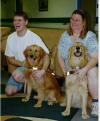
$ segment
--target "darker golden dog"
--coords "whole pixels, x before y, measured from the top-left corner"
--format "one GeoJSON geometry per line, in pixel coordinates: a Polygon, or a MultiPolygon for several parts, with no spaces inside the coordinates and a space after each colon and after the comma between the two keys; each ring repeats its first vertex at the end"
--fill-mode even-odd
{"type": "Polygon", "coordinates": [[[82,108],[82,117],[83,119],[87,119],[88,118],[87,111],[87,106],[90,107],[91,103],[91,99],[88,94],[88,90],[87,86],[88,80],[86,74],[83,80],[81,81],[77,81],[77,74],[75,72],[79,69],[84,67],[84,65],[85,67],[88,61],[87,58],[87,49],[86,47],[81,44],[83,43],[77,42],[69,49],[68,58],[68,62],[69,68],[67,72],[66,85],[66,91],[67,103],[66,110],[61,114],[65,116],[70,114],[70,108],[73,107],[82,108]]]}
{"type": "Polygon", "coordinates": [[[24,54],[26,58],[26,62],[25,64],[27,68],[25,69],[24,74],[25,77],[27,81],[26,84],[27,92],[26,97],[21,101],[28,101],[30,97],[32,90],[35,90],[37,93],[37,98],[38,100],[36,105],[35,103],[35,107],[41,107],[43,100],[45,100],[45,98],[48,102],[49,100],[48,105],[51,105],[57,103],[61,103],[63,102],[64,94],[62,93],[57,81],[54,75],[53,75],[49,72],[48,71],[44,74],[43,78],[40,79],[42,80],[35,80],[32,76],[33,71],[37,70],[38,69],[42,69],[44,61],[44,58],[46,54],[44,50],[40,47],[36,45],[32,45],[28,47],[27,47],[24,52],[24,54]]]}

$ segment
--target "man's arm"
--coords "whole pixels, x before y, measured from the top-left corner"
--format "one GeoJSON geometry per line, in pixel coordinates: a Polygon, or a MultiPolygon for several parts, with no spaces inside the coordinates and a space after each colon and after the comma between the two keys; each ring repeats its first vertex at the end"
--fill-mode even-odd
{"type": "Polygon", "coordinates": [[[42,68],[45,72],[47,70],[50,62],[49,56],[47,55],[45,55],[43,62],[43,68],[42,68]]]}
{"type": "Polygon", "coordinates": [[[20,61],[15,59],[15,57],[10,57],[6,56],[8,63],[9,63],[15,66],[24,66],[24,61],[20,61]]]}

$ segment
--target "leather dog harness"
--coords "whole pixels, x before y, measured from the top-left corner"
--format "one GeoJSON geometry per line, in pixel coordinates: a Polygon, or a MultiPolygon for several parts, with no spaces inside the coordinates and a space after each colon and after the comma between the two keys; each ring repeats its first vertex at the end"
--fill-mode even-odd
{"type": "Polygon", "coordinates": [[[67,75],[69,75],[73,74],[78,70],[82,68],[80,67],[76,67],[75,69],[68,71],[67,70],[67,75]]]}

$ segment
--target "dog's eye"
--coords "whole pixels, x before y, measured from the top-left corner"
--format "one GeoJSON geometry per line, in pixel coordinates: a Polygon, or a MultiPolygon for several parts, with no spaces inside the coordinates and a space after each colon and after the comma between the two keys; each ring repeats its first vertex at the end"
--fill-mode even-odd
{"type": "Polygon", "coordinates": [[[31,49],[27,50],[30,52],[31,52],[31,49]]]}
{"type": "Polygon", "coordinates": [[[37,50],[34,51],[37,52],[37,50]]]}

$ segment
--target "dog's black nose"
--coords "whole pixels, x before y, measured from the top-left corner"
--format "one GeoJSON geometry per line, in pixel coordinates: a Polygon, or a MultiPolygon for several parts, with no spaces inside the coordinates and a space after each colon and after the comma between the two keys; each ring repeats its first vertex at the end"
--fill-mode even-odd
{"type": "Polygon", "coordinates": [[[76,46],[76,49],[79,50],[81,48],[78,46],[76,46]]]}
{"type": "Polygon", "coordinates": [[[33,58],[35,56],[31,55],[30,54],[30,58],[33,58]]]}

